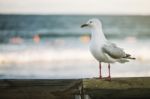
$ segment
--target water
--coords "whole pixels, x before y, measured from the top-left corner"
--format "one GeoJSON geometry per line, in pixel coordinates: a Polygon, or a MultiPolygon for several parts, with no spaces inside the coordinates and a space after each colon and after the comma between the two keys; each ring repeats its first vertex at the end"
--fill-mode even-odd
{"type": "MultiPolygon", "coordinates": [[[[88,49],[88,45],[90,37],[89,30],[83,29],[80,28],[80,25],[86,22],[90,18],[96,17],[102,20],[103,24],[103,28],[106,35],[109,40],[115,43],[119,46],[125,49],[128,53],[130,53],[138,59],[129,63],[121,64],[117,63],[112,65],[112,77],[144,76],[150,76],[150,58],[149,54],[150,46],[150,39],[149,41],[150,33],[150,16],[102,16],[94,15],[96,16],[87,15],[83,16],[79,15],[0,15],[0,79],[7,78],[44,78],[54,79],[63,78],[81,78],[94,77],[98,75],[98,65],[97,61],[93,58],[88,49]]],[[[107,64],[103,64],[103,75],[107,77],[107,64]]]]}

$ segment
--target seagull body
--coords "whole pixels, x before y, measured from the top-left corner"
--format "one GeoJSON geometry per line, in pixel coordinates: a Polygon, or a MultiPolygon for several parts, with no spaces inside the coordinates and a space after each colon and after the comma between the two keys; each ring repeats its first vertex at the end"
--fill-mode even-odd
{"type": "Polygon", "coordinates": [[[130,54],[125,53],[124,50],[113,43],[109,42],[106,38],[102,30],[102,26],[101,22],[97,19],[90,19],[87,23],[82,25],[81,27],[88,27],[91,31],[91,37],[90,46],[90,50],[92,54],[95,58],[95,59],[99,61],[100,74],[100,78],[102,78],[101,73],[101,62],[108,63],[109,73],[108,80],[110,80],[111,79],[110,74],[110,63],[116,63],[114,62],[124,63],[130,61],[127,59],[134,59],[136,58],[132,58],[130,54]]]}

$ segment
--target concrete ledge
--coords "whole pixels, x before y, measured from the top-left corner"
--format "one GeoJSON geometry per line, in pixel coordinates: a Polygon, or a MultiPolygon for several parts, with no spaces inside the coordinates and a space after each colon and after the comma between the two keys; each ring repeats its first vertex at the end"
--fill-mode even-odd
{"type": "Polygon", "coordinates": [[[134,99],[132,98],[137,99],[146,99],[144,98],[150,99],[150,78],[148,77],[138,77],[136,78],[113,78],[112,81],[106,81],[105,79],[101,80],[97,79],[85,79],[83,80],[83,84],[84,94],[88,94],[92,99],[134,99]]]}
{"type": "Polygon", "coordinates": [[[150,77],[139,77],[135,78],[113,78],[112,81],[107,81],[104,79],[101,80],[97,79],[49,79],[1,79],[0,82],[0,99],[134,99],[150,99],[150,77]]]}

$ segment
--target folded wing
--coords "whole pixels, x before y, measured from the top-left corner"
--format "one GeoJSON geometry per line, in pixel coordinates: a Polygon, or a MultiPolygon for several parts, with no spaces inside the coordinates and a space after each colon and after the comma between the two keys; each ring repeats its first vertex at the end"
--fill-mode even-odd
{"type": "Polygon", "coordinates": [[[102,48],[104,53],[108,54],[110,57],[117,59],[125,58],[128,56],[126,55],[130,56],[128,55],[130,54],[126,54],[123,49],[118,47],[114,44],[109,42],[105,43],[107,44],[104,44],[102,48]]]}

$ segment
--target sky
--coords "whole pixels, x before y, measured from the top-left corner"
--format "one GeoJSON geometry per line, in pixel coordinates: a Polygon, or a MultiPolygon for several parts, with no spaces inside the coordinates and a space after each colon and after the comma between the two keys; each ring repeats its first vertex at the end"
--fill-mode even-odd
{"type": "Polygon", "coordinates": [[[150,0],[0,0],[0,13],[11,14],[50,14],[119,14],[144,15],[150,15],[150,0]]]}

